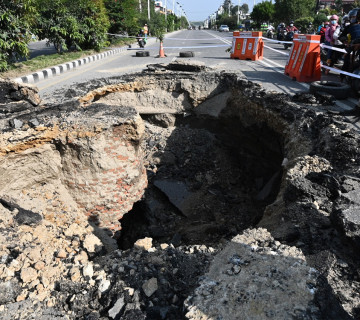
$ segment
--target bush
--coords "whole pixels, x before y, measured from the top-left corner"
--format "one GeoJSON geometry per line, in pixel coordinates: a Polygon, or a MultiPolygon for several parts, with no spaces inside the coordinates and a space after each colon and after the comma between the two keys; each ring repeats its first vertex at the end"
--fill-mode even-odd
{"type": "Polygon", "coordinates": [[[49,42],[54,44],[58,52],[71,49],[73,47],[79,50],[86,49],[94,49],[99,50],[107,42],[107,34],[109,23],[105,8],[102,0],[80,0],[76,1],[70,0],[52,0],[51,2],[47,0],[37,0],[39,15],[37,26],[38,31],[37,33],[40,39],[48,39],[49,42]]]}
{"type": "MultiPolygon", "coordinates": [[[[296,27],[303,33],[305,33],[308,26],[309,22],[313,22],[313,18],[311,17],[303,17],[305,18],[300,18],[294,21],[296,27]]],[[[314,26],[315,32],[318,26],[314,26]]]]}
{"type": "Polygon", "coordinates": [[[19,59],[19,58],[28,56],[29,50],[27,45],[31,39],[31,35],[29,29],[29,24],[26,18],[31,11],[31,2],[27,0],[17,1],[17,2],[9,0],[10,1],[1,1],[0,6],[0,31],[1,29],[0,38],[0,71],[4,71],[8,69],[10,63],[19,59]]]}

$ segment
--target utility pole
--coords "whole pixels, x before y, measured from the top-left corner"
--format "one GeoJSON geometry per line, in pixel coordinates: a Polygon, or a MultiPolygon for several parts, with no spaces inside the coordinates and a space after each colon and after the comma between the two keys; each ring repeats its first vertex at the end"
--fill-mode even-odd
{"type": "Polygon", "coordinates": [[[165,0],[165,27],[166,33],[168,31],[167,28],[167,0],[165,0]]]}
{"type": "Polygon", "coordinates": [[[239,27],[240,21],[240,0],[238,2],[237,18],[237,24],[239,27]]]}
{"type": "Polygon", "coordinates": [[[148,23],[150,23],[150,17],[151,19],[150,14],[150,0],[148,0],[148,23]]]}
{"type": "Polygon", "coordinates": [[[139,0],[139,8],[140,14],[142,11],[142,7],[141,0],[139,0]]]}

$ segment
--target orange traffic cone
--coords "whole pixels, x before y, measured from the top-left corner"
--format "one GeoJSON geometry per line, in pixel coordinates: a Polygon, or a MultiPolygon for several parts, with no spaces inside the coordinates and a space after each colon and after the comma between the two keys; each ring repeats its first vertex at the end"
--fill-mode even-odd
{"type": "Polygon", "coordinates": [[[160,41],[160,45],[159,56],[157,57],[161,58],[165,58],[166,56],[164,52],[163,43],[164,42],[160,41]]]}

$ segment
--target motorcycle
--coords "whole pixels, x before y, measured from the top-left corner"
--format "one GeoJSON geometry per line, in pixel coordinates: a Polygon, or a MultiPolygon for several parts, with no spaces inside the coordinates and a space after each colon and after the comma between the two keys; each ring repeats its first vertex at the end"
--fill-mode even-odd
{"type": "Polygon", "coordinates": [[[283,30],[278,31],[277,36],[277,40],[280,41],[285,41],[285,38],[287,33],[285,29],[281,29],[283,30]]]}
{"type": "Polygon", "coordinates": [[[137,40],[138,44],[140,48],[144,48],[146,44],[146,42],[144,38],[145,37],[139,36],[138,35],[137,40]]]}
{"type": "Polygon", "coordinates": [[[269,29],[268,31],[267,29],[266,37],[270,39],[273,39],[274,35],[274,34],[273,30],[269,29]]]}
{"type": "MultiPolygon", "coordinates": [[[[296,33],[296,30],[295,32],[291,31],[290,32],[286,32],[284,39],[284,41],[292,42],[294,37],[294,33],[296,33]]],[[[284,48],[285,50],[292,46],[292,44],[286,43],[284,43],[284,48]]]]}

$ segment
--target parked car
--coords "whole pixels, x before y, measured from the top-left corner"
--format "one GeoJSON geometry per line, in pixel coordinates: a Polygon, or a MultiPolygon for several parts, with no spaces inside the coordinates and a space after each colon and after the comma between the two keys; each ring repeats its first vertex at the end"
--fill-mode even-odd
{"type": "Polygon", "coordinates": [[[219,28],[219,32],[229,32],[229,27],[226,25],[221,25],[219,28]]]}

